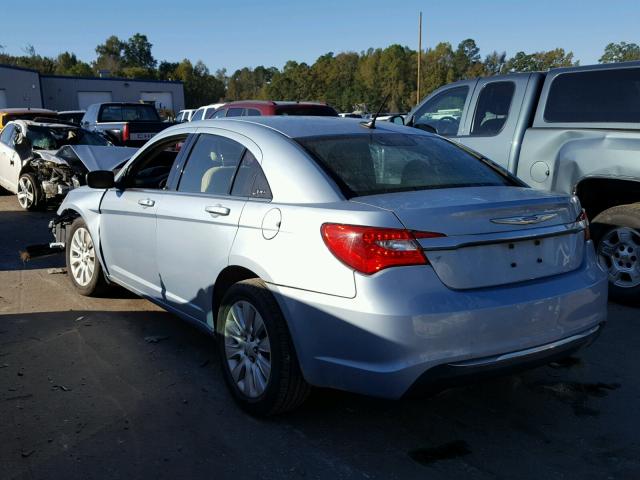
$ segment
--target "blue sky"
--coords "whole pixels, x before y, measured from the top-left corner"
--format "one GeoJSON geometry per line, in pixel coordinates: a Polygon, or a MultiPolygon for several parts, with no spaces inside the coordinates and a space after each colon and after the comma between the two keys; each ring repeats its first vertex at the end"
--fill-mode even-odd
{"type": "Polygon", "coordinates": [[[423,46],[433,46],[443,40],[455,45],[466,37],[475,39],[483,55],[495,50],[504,51],[511,55],[520,50],[529,52],[561,47],[572,51],[582,64],[596,63],[606,43],[623,41],[640,43],[640,0],[597,1],[587,0],[453,0],[369,0],[263,1],[247,0],[219,1],[109,0],[94,2],[71,0],[56,3],[49,0],[32,0],[3,9],[0,31],[0,44],[7,53],[20,54],[24,46],[32,44],[38,54],[54,56],[65,50],[72,51],[85,61],[93,60],[95,46],[113,33],[124,39],[137,32],[145,33],[152,43],[154,56],[159,60],[202,59],[212,71],[224,67],[230,72],[240,67],[263,65],[280,67],[289,59],[311,63],[325,52],[358,51],[397,43],[417,49],[417,19],[419,10],[423,11],[423,46]]]}

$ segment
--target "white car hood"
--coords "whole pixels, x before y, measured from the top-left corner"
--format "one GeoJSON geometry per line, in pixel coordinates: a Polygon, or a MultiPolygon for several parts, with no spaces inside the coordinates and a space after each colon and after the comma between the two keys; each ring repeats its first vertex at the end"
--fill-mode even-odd
{"type": "Polygon", "coordinates": [[[110,146],[70,145],[66,145],[57,150],[42,150],[37,152],[43,160],[63,165],[69,165],[67,158],[76,158],[85,165],[88,171],[105,170],[112,170],[119,165],[132,156],[137,150],[137,148],[110,146]]]}

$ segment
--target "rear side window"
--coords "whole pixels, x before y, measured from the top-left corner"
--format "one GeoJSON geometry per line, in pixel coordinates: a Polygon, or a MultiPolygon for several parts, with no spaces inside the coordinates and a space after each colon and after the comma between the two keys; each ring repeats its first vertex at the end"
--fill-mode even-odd
{"type": "Polygon", "coordinates": [[[188,159],[178,186],[178,191],[192,193],[206,193],[214,195],[225,195],[229,194],[236,169],[241,159],[245,149],[241,144],[230,139],[216,135],[202,134],[197,140],[188,159]]]}
{"type": "Polygon", "coordinates": [[[103,122],[142,121],[161,121],[154,106],[145,104],[140,104],[138,105],[107,105],[102,108],[99,121],[103,122]]]}
{"type": "Polygon", "coordinates": [[[476,186],[500,186],[517,184],[513,180],[461,148],[441,138],[430,136],[399,134],[373,134],[364,134],[299,138],[297,140],[338,184],[347,197],[370,195],[403,191],[476,186]]]}
{"type": "Polygon", "coordinates": [[[261,116],[261,112],[259,110],[251,108],[247,108],[249,109],[246,109],[246,115],[249,116],[261,116]]]}
{"type": "Polygon", "coordinates": [[[573,123],[609,123],[613,122],[628,123],[635,123],[640,122],[640,68],[628,68],[624,69],[575,72],[558,75],[551,84],[545,109],[544,118],[546,122],[556,123],[560,122],[573,123]]]}
{"type": "Polygon", "coordinates": [[[243,108],[229,108],[227,112],[227,117],[231,117],[242,116],[243,114],[243,108]]]}
{"type": "Polygon", "coordinates": [[[241,163],[234,180],[231,195],[252,198],[272,199],[270,188],[265,176],[260,165],[252,153],[248,150],[246,150],[241,163]]]}
{"type": "Polygon", "coordinates": [[[474,116],[472,129],[470,134],[473,136],[490,136],[497,135],[503,128],[506,122],[515,90],[515,83],[508,81],[502,82],[493,82],[485,85],[480,94],[474,116]]]}

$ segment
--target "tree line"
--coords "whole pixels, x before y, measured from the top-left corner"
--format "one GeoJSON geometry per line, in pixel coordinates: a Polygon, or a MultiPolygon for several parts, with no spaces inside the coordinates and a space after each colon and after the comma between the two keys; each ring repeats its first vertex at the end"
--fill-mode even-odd
{"type": "MultiPolygon", "coordinates": [[[[325,101],[341,111],[375,108],[390,94],[387,110],[397,112],[407,111],[415,104],[417,92],[417,51],[405,46],[395,44],[384,48],[369,49],[361,52],[329,52],[321,56],[312,64],[290,60],[281,68],[260,66],[241,68],[229,75],[224,68],[213,72],[200,60],[194,63],[186,58],[179,62],[157,61],[152,54],[152,45],[146,35],[137,33],[125,40],[112,35],[95,48],[96,58],[90,63],[81,60],[73,53],[66,51],[54,58],[38,55],[32,45],[23,49],[23,55],[9,55],[0,47],[0,63],[34,69],[43,74],[93,77],[106,76],[140,79],[172,80],[183,81],[186,107],[193,108],[214,102],[249,99],[307,100],[325,101]]],[[[421,97],[445,84],[463,79],[513,72],[544,71],[551,68],[578,65],[573,53],[560,48],[532,53],[518,52],[510,58],[505,52],[494,51],[482,57],[474,39],[466,39],[453,48],[449,42],[442,42],[422,53],[421,62],[421,97]]],[[[640,46],[634,43],[608,43],[599,60],[602,64],[640,59],[640,46]]]]}

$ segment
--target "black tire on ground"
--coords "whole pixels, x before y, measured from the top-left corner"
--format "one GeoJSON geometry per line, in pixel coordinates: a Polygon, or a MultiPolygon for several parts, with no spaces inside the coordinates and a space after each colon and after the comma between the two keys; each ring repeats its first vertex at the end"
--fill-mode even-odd
{"type": "Polygon", "coordinates": [[[19,205],[24,209],[30,211],[38,210],[44,206],[45,200],[40,184],[35,176],[31,173],[24,173],[19,177],[18,186],[18,194],[20,194],[20,186],[23,181],[34,197],[32,200],[25,199],[24,203],[20,203],[20,200],[18,200],[19,205]]]}
{"type": "Polygon", "coordinates": [[[611,300],[621,303],[633,305],[640,305],[640,283],[633,285],[632,276],[627,272],[632,269],[640,274],[640,247],[640,224],[640,204],[630,204],[613,207],[597,215],[592,221],[591,226],[592,235],[600,264],[611,273],[617,268],[611,264],[615,261],[620,270],[628,269],[622,273],[617,285],[610,274],[609,295],[611,300]],[[607,247],[611,248],[612,245],[616,247],[613,254],[607,254],[607,247]]]}
{"type": "Polygon", "coordinates": [[[256,416],[270,416],[291,410],[302,404],[309,394],[310,388],[303,377],[287,325],[278,304],[261,279],[249,279],[237,283],[229,288],[222,300],[217,319],[217,339],[224,378],[236,402],[247,412],[256,416]],[[269,339],[271,368],[270,375],[263,393],[254,399],[243,393],[234,380],[227,359],[225,347],[225,320],[232,306],[239,301],[248,301],[262,317],[269,339]]]}
{"type": "MultiPolygon", "coordinates": [[[[105,292],[108,288],[108,283],[104,277],[103,271],[99,259],[97,249],[93,248],[94,265],[93,272],[88,282],[84,286],[77,281],[73,274],[71,254],[71,243],[76,232],[82,228],[87,232],[90,238],[91,235],[83,219],[79,217],[75,219],[67,230],[66,241],[66,247],[65,252],[67,273],[74,288],[78,293],[84,296],[99,296],[105,292]]],[[[95,245],[92,238],[91,243],[95,245]]]]}

